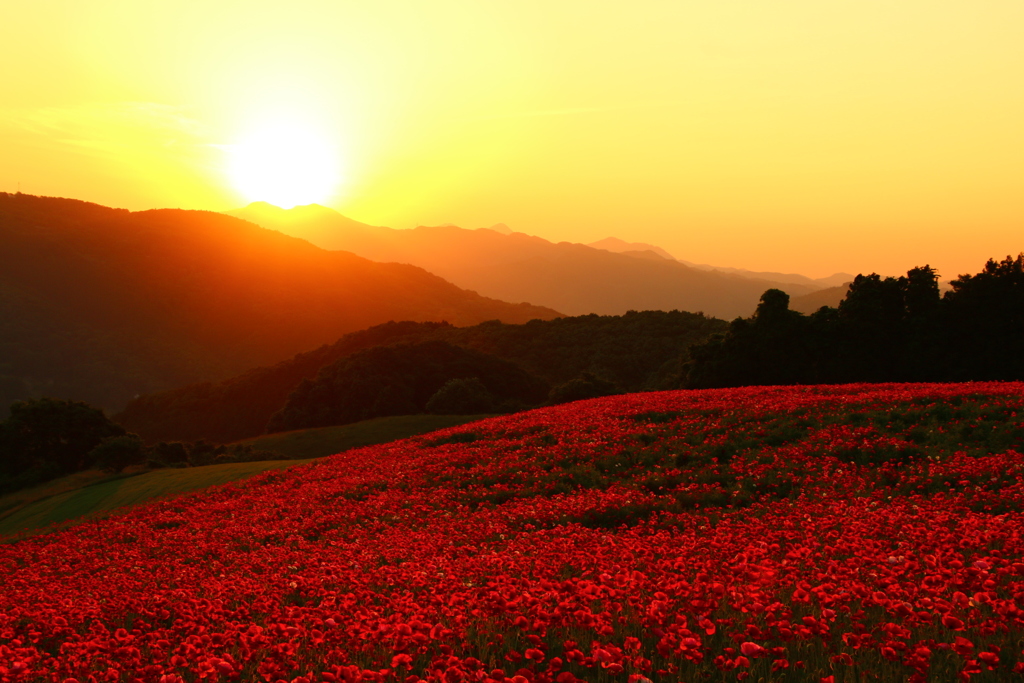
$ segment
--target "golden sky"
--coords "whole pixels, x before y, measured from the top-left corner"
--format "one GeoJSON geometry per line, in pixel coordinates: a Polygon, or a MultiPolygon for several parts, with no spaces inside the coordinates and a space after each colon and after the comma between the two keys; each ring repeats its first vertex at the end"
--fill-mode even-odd
{"type": "Polygon", "coordinates": [[[986,258],[1024,251],[1024,3],[1019,0],[738,0],[646,2],[496,0],[248,1],[35,0],[3,3],[0,38],[0,191],[71,197],[132,209],[174,207],[227,210],[257,199],[322,203],[364,222],[401,228],[443,223],[479,228],[499,222],[549,239],[588,242],[611,236],[661,245],[681,259],[717,265],[827,275],[838,270],[895,274],[928,261],[947,277],[978,270],[986,258]],[[306,175],[274,176],[274,150],[292,144],[304,151],[306,175]]]}

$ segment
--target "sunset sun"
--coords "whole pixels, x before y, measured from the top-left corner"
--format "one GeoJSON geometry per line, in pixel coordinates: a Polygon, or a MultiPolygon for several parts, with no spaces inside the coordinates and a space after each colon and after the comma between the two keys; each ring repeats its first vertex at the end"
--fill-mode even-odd
{"type": "Polygon", "coordinates": [[[336,149],[329,138],[315,129],[296,121],[284,120],[266,123],[248,130],[237,143],[229,147],[228,174],[235,188],[249,201],[265,201],[286,209],[297,205],[324,202],[335,193],[340,180],[340,175],[336,149]]]}

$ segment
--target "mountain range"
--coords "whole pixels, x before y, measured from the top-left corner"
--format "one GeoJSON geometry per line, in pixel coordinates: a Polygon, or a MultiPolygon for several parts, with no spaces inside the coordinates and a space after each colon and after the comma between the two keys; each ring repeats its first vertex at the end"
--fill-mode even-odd
{"type": "Polygon", "coordinates": [[[627,242],[615,237],[610,237],[587,245],[592,247],[643,258],[651,258],[649,252],[663,259],[675,261],[700,270],[724,272],[752,279],[772,281],[778,283],[805,285],[814,288],[827,288],[845,285],[853,280],[855,275],[841,272],[822,278],[811,278],[800,274],[757,271],[695,263],[676,258],[660,247],[644,243],[627,242]]]}
{"type": "Polygon", "coordinates": [[[116,412],[133,397],[201,382],[215,382],[334,342],[345,334],[393,320],[445,321],[461,327],[495,319],[511,324],[572,314],[621,314],[631,310],[698,311],[724,318],[751,314],[764,290],[774,286],[792,293],[794,310],[840,300],[846,287],[822,289],[824,283],[792,275],[790,283],[754,277],[765,273],[728,273],[685,264],[656,246],[611,239],[590,245],[555,243],[498,225],[471,231],[450,225],[398,230],[365,225],[317,204],[285,211],[267,204],[253,204],[231,215],[171,209],[133,212],[72,200],[0,192],[0,411],[14,400],[42,395],[83,400],[116,412]]]}
{"type": "Polygon", "coordinates": [[[350,253],[329,250],[221,213],[167,209],[133,212],[67,199],[0,193],[0,410],[16,399],[43,395],[81,400],[112,410],[120,409],[131,397],[200,381],[218,380],[331,343],[347,333],[392,320],[447,321],[457,326],[497,319],[511,324],[560,316],[556,310],[526,304],[514,305],[466,291],[418,267],[395,263],[376,263],[350,253]]]}
{"type": "MultiPolygon", "coordinates": [[[[686,310],[728,319],[752,314],[764,290],[779,287],[794,297],[809,294],[832,284],[832,277],[820,282],[803,276],[742,271],[732,272],[688,265],[655,246],[606,240],[590,245],[551,241],[509,230],[505,224],[470,231],[453,225],[425,226],[404,230],[362,224],[326,207],[311,205],[285,210],[259,201],[229,214],[284,233],[305,239],[325,249],[348,251],[378,262],[406,263],[419,266],[455,284],[493,298],[550,307],[568,315],[620,315],[630,310],[686,310]],[[617,253],[620,244],[628,247],[617,253]]],[[[845,282],[845,273],[833,277],[845,282]]]]}

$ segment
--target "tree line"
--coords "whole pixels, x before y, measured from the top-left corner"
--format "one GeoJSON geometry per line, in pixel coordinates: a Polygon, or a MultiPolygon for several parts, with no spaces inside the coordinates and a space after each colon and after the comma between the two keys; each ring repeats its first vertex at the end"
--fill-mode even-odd
{"type": "Polygon", "coordinates": [[[696,388],[786,384],[822,384],[864,382],[950,382],[1024,379],[1024,253],[1001,261],[989,260],[980,273],[962,275],[950,283],[950,290],[941,295],[936,272],[927,265],[912,269],[904,276],[858,275],[838,308],[824,307],[808,316],[788,309],[789,296],[775,288],[765,292],[753,317],[735,319],[727,330],[691,347],[682,386],[696,388]]]}
{"type": "Polygon", "coordinates": [[[8,417],[0,423],[0,495],[40,484],[55,478],[90,469],[116,473],[133,466],[144,466],[150,469],[166,467],[185,467],[234,462],[288,459],[283,454],[255,449],[249,444],[218,445],[207,442],[161,442],[146,445],[140,438],[109,419],[101,409],[76,401],[43,398],[16,402],[10,406],[8,417]]]}

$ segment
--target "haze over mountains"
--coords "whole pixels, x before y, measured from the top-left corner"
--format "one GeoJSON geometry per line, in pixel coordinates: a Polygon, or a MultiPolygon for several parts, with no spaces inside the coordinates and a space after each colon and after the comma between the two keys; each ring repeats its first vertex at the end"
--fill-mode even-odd
{"type": "Polygon", "coordinates": [[[794,294],[793,307],[799,311],[804,297],[818,306],[842,298],[843,287],[831,291],[810,280],[785,283],[690,267],[655,246],[604,239],[599,246],[551,242],[498,226],[470,231],[451,225],[402,230],[367,226],[316,204],[287,211],[262,203],[235,212],[249,221],[217,213],[163,209],[134,213],[73,200],[0,193],[0,409],[17,399],[46,395],[83,400],[116,412],[133,396],[229,377],[336,341],[341,335],[392,320],[445,321],[461,327],[489,320],[517,323],[569,314],[621,314],[629,310],[683,310],[730,318],[751,313],[764,290],[777,286],[794,294]],[[319,245],[281,233],[304,236],[319,245]]]}
{"type": "Polygon", "coordinates": [[[559,312],[538,306],[509,304],[466,291],[413,265],[375,263],[350,253],[324,250],[301,240],[219,213],[165,209],[132,213],[75,200],[0,193],[0,398],[3,408],[16,399],[42,395],[83,400],[114,411],[132,397],[194,382],[220,379],[336,341],[343,334],[392,320],[447,321],[458,326],[495,319],[513,323],[558,317],[559,312]]]}
{"type": "Polygon", "coordinates": [[[418,227],[407,231],[359,223],[323,206],[311,205],[286,210],[264,203],[256,203],[228,213],[263,226],[306,239],[325,249],[349,251],[375,261],[414,264],[461,286],[489,297],[550,307],[568,315],[598,314],[619,316],[629,310],[681,310],[704,313],[728,319],[752,314],[763,291],[779,287],[795,297],[812,293],[831,284],[796,275],[773,280],[754,273],[730,273],[687,265],[651,245],[628,245],[621,254],[607,248],[622,241],[596,243],[602,246],[552,242],[517,232],[506,233],[508,227],[500,224],[493,229],[466,230],[452,225],[418,227]]]}
{"type": "Polygon", "coordinates": [[[724,272],[755,279],[766,280],[782,283],[806,285],[811,287],[826,288],[844,285],[854,279],[855,275],[841,272],[824,278],[811,278],[799,274],[757,271],[695,263],[676,258],[660,247],[644,243],[630,243],[615,237],[611,237],[586,245],[592,247],[644,258],[650,258],[649,251],[661,258],[682,263],[691,267],[703,270],[724,272]]]}

